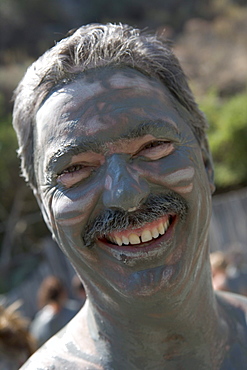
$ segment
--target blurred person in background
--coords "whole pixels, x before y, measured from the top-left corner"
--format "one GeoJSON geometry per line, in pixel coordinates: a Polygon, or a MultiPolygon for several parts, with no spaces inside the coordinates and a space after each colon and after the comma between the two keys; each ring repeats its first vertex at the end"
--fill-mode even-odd
{"type": "Polygon", "coordinates": [[[228,263],[227,258],[224,252],[220,251],[218,251],[210,254],[210,258],[212,273],[212,278],[213,288],[216,290],[230,291],[230,289],[227,282],[227,269],[228,263]]]}
{"type": "Polygon", "coordinates": [[[39,347],[48,340],[52,336],[65,326],[75,315],[78,311],[80,307],[75,307],[67,306],[68,298],[67,291],[62,281],[58,278],[54,276],[49,276],[44,279],[39,288],[37,298],[39,310],[35,316],[30,326],[30,331],[37,341],[39,347]]]}
{"type": "Polygon", "coordinates": [[[37,345],[35,340],[29,332],[28,327],[29,322],[17,311],[21,303],[18,301],[7,307],[0,305],[0,370],[16,370],[20,368],[30,356],[34,353],[37,348],[37,345]]]}
{"type": "Polygon", "coordinates": [[[235,293],[247,296],[247,259],[246,252],[244,252],[236,246],[230,248],[226,255],[227,263],[227,283],[229,290],[235,293]]]}
{"type": "Polygon", "coordinates": [[[240,250],[235,250],[233,249],[226,252],[221,251],[217,251],[210,254],[210,258],[212,273],[212,281],[214,289],[218,290],[227,291],[237,294],[247,296],[247,284],[246,253],[240,250]]]}

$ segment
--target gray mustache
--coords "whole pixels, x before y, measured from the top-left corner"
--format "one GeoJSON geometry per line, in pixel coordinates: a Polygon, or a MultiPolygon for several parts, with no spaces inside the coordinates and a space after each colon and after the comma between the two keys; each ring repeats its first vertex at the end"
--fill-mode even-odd
{"type": "Polygon", "coordinates": [[[184,199],[173,193],[169,193],[164,195],[150,195],[143,205],[140,206],[137,211],[131,212],[125,211],[120,209],[118,210],[107,209],[97,216],[94,220],[87,224],[83,233],[83,241],[85,246],[89,248],[93,247],[96,238],[105,236],[115,231],[118,231],[129,228],[136,228],[141,227],[145,224],[157,220],[157,218],[161,217],[167,214],[174,214],[179,215],[181,220],[183,220],[187,214],[188,208],[187,204],[184,199]]]}

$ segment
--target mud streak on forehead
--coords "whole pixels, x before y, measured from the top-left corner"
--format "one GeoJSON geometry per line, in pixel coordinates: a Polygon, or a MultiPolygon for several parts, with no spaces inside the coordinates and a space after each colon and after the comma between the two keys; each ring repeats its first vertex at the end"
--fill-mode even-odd
{"type": "MultiPolygon", "coordinates": [[[[74,84],[81,83],[81,89],[79,93],[82,101],[81,107],[78,110],[75,105],[71,107],[69,117],[72,120],[78,121],[80,119],[87,123],[88,134],[93,133],[93,118],[97,117],[103,128],[106,123],[114,123],[114,118],[116,114],[121,114],[122,124],[129,122],[132,117],[123,112],[125,108],[131,108],[131,115],[150,117],[151,120],[153,110],[164,108],[160,103],[158,98],[164,101],[165,96],[170,94],[165,89],[161,92],[159,81],[149,79],[136,71],[128,69],[123,71],[113,71],[105,70],[97,71],[97,76],[91,70],[89,74],[81,79],[74,82],[74,84]],[[152,104],[150,104],[150,93],[152,93],[152,104]],[[94,81],[97,77],[97,82],[94,81]]],[[[71,97],[71,101],[78,93],[73,92],[71,97]]],[[[175,122],[170,122],[176,127],[175,122]]]]}
{"type": "MultiPolygon", "coordinates": [[[[71,134],[71,129],[78,127],[77,124],[80,120],[85,130],[86,135],[94,134],[100,127],[103,131],[106,123],[114,123],[114,117],[118,114],[123,124],[135,119],[139,121],[145,116],[144,121],[156,121],[157,117],[153,119],[153,113],[155,109],[162,110],[163,104],[170,105],[170,93],[160,81],[148,78],[137,71],[131,69],[115,70],[102,69],[98,71],[90,71],[86,74],[54,92],[44,103],[41,107],[43,119],[42,130],[49,130],[51,116],[45,113],[50,110],[54,112],[52,120],[56,119],[57,124],[60,128],[61,134],[66,133],[71,134]],[[131,109],[131,114],[124,113],[124,108],[131,109]],[[163,102],[158,104],[159,99],[163,102]],[[112,105],[116,105],[113,110],[112,105]]],[[[171,120],[171,124],[177,129],[177,125],[171,120]]],[[[49,135],[51,140],[53,135],[49,135]]],[[[37,117],[40,115],[38,110],[37,117]]]]}

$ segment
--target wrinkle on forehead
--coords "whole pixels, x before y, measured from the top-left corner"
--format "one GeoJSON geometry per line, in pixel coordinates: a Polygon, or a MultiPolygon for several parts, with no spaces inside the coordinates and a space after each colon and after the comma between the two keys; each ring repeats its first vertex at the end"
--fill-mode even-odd
{"type": "Polygon", "coordinates": [[[157,85],[158,81],[154,80],[154,81],[138,72],[139,71],[135,71],[135,73],[130,73],[134,71],[128,71],[127,69],[127,72],[120,72],[116,73],[109,78],[109,81],[113,89],[114,88],[126,88],[126,86],[131,87],[135,87],[139,86],[143,88],[149,89],[151,85],[157,85]]]}
{"type": "MultiPolygon", "coordinates": [[[[73,123],[83,122],[84,134],[88,135],[92,135],[100,129],[104,129],[105,125],[114,124],[121,118],[121,125],[125,126],[132,120],[147,120],[154,121],[158,119],[157,112],[153,118],[153,111],[161,111],[163,107],[162,101],[167,104],[163,95],[162,100],[153,98],[150,101],[150,96],[158,96],[160,93],[156,86],[146,84],[143,92],[143,88],[139,91],[129,87],[117,88],[111,88],[107,89],[102,87],[98,90],[91,94],[89,86],[85,95],[83,89],[76,87],[74,97],[70,94],[63,105],[63,99],[53,107],[52,111],[57,112],[58,122],[62,130],[66,129],[61,126],[64,121],[68,130],[68,124],[72,127],[73,123]]],[[[170,124],[177,128],[175,121],[170,119],[170,124]]],[[[47,117],[48,122],[51,117],[47,117]]]]}

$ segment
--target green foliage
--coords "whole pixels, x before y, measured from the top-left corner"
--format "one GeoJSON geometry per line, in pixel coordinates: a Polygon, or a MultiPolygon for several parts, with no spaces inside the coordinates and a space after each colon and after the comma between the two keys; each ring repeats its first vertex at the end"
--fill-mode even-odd
{"type": "Polygon", "coordinates": [[[17,141],[15,133],[11,124],[11,113],[7,114],[3,113],[4,109],[3,110],[4,100],[0,94],[0,163],[1,181],[0,185],[2,191],[5,187],[8,188],[11,184],[12,174],[18,172],[18,161],[16,157],[17,141]]]}
{"type": "Polygon", "coordinates": [[[1,116],[1,95],[0,98],[0,169],[2,176],[1,180],[1,184],[5,184],[9,182],[9,177],[8,173],[11,168],[16,167],[17,160],[16,157],[17,142],[15,133],[11,124],[11,115],[9,114],[5,116],[1,116]]]}
{"type": "Polygon", "coordinates": [[[14,190],[19,182],[19,162],[16,155],[17,143],[16,136],[11,124],[11,114],[4,112],[4,106],[5,102],[3,97],[4,96],[0,95],[0,170],[1,176],[0,187],[0,191],[2,195],[0,205],[0,220],[5,219],[5,214],[8,210],[12,202],[12,199],[14,194],[14,190]]]}
{"type": "Polygon", "coordinates": [[[215,177],[217,187],[222,189],[225,188],[240,186],[247,186],[247,92],[236,95],[225,100],[218,99],[216,92],[211,92],[202,100],[200,107],[207,116],[210,126],[208,134],[210,145],[213,155],[215,167],[215,177]]]}

